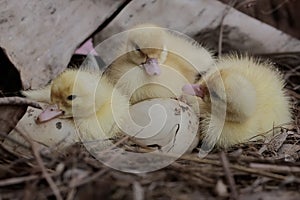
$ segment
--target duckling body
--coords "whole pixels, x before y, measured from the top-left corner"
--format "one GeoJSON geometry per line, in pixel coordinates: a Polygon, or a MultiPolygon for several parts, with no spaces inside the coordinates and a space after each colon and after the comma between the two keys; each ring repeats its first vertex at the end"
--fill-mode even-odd
{"type": "Polygon", "coordinates": [[[291,117],[289,105],[289,99],[283,90],[284,82],[280,74],[276,71],[270,63],[260,63],[251,58],[246,57],[242,58],[232,56],[220,60],[216,65],[217,69],[209,73],[193,87],[196,89],[195,94],[203,99],[200,110],[203,119],[201,123],[205,139],[208,144],[223,147],[229,147],[233,145],[251,140],[259,139],[258,135],[265,136],[271,133],[273,127],[284,125],[291,121],[291,117]],[[220,128],[220,133],[217,132],[220,128]]]}
{"type": "Polygon", "coordinates": [[[128,32],[128,40],[126,45],[127,53],[116,60],[109,66],[105,72],[111,82],[119,88],[120,88],[123,93],[132,96],[130,100],[133,104],[142,100],[160,97],[175,97],[181,95],[181,85],[185,83],[193,83],[200,72],[206,71],[213,62],[213,58],[209,52],[199,45],[177,35],[168,32],[154,25],[149,24],[145,24],[136,27],[128,32]],[[198,68],[193,65],[193,64],[197,63],[198,68]]]}

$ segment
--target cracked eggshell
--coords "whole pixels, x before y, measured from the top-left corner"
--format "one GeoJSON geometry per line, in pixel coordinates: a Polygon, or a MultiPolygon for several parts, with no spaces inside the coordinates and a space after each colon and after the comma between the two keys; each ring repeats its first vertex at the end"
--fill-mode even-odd
{"type": "MultiPolygon", "coordinates": [[[[60,150],[69,146],[79,141],[78,135],[74,124],[72,120],[68,119],[54,119],[49,121],[45,123],[35,123],[38,116],[42,111],[42,110],[30,107],[29,106],[25,114],[18,123],[15,129],[10,132],[8,136],[9,137],[29,147],[29,144],[23,137],[19,132],[21,132],[29,138],[39,143],[39,150],[47,147],[52,148],[56,150],[60,150]]],[[[8,139],[4,139],[3,145],[8,148],[11,149],[17,153],[26,154],[29,150],[8,139]]]]}
{"type": "Polygon", "coordinates": [[[199,122],[198,118],[190,106],[178,100],[166,98],[156,98],[154,99],[146,100],[133,105],[130,109],[131,120],[127,119],[126,126],[123,130],[129,135],[134,137],[137,142],[146,145],[157,145],[162,148],[160,150],[167,153],[182,154],[190,152],[198,145],[199,139],[198,132],[199,122]]]}

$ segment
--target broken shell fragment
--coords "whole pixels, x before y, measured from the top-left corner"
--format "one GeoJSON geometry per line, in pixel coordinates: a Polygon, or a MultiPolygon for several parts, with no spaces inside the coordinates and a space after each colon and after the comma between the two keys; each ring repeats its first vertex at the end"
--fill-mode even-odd
{"type": "Polygon", "coordinates": [[[190,106],[178,100],[166,98],[157,98],[140,102],[130,107],[130,111],[131,119],[126,122],[126,127],[121,127],[124,132],[129,135],[134,137],[137,142],[147,146],[156,146],[160,148],[160,150],[166,153],[183,154],[192,151],[197,145],[199,141],[198,130],[199,121],[198,118],[190,106]]]}
{"type": "Polygon", "coordinates": [[[18,123],[15,129],[14,129],[9,133],[8,137],[18,142],[13,142],[9,139],[5,139],[3,143],[4,146],[13,150],[14,152],[27,155],[26,154],[30,153],[30,148],[23,148],[25,147],[18,144],[19,143],[29,147],[31,146],[23,136],[24,135],[29,139],[33,140],[39,144],[39,149],[46,149],[48,148],[56,150],[61,150],[79,141],[77,131],[72,120],[70,119],[62,119],[56,118],[49,121],[45,123],[36,123],[36,120],[42,112],[42,110],[30,107],[29,106],[25,114],[18,123]]]}

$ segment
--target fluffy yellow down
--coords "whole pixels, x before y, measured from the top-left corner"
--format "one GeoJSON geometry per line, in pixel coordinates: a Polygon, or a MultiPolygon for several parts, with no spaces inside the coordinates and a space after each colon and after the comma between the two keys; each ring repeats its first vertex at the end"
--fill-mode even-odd
{"type": "Polygon", "coordinates": [[[128,40],[124,47],[129,52],[119,58],[108,67],[105,73],[113,84],[118,86],[123,93],[131,97],[130,101],[134,104],[135,103],[147,99],[162,97],[176,97],[181,95],[181,87],[186,83],[193,83],[199,73],[207,71],[214,61],[212,57],[211,53],[198,44],[189,40],[184,37],[167,31],[151,24],[143,24],[138,26],[137,26],[128,33],[128,40]],[[140,65],[145,62],[147,58],[153,58],[157,59],[162,71],[160,75],[150,76],[146,74],[145,69],[140,65]]]}
{"type": "Polygon", "coordinates": [[[100,140],[107,139],[114,136],[120,132],[116,123],[122,123],[123,118],[128,109],[128,99],[117,90],[114,90],[113,86],[109,83],[106,77],[100,78],[100,74],[93,72],[78,70],[65,70],[62,74],[55,78],[49,86],[41,90],[23,91],[23,94],[32,99],[39,101],[43,101],[47,100],[44,95],[50,95],[50,101],[47,103],[58,105],[59,109],[64,112],[63,118],[73,118],[79,129],[80,134],[82,140],[86,141],[99,139],[100,140]],[[71,95],[77,96],[72,101],[68,97],[71,95]]]}
{"type": "Polygon", "coordinates": [[[236,144],[259,138],[254,136],[260,135],[265,136],[271,133],[273,127],[284,125],[290,122],[291,118],[289,100],[284,91],[284,82],[281,76],[270,63],[260,63],[248,57],[240,58],[236,56],[231,56],[220,60],[216,65],[217,69],[207,74],[199,83],[203,92],[207,92],[201,102],[201,114],[203,119],[201,123],[204,134],[205,141],[210,145],[216,144],[218,146],[226,148],[236,144]],[[222,117],[222,111],[225,111],[225,122],[222,117]],[[222,130],[218,135],[218,129],[222,130]]]}

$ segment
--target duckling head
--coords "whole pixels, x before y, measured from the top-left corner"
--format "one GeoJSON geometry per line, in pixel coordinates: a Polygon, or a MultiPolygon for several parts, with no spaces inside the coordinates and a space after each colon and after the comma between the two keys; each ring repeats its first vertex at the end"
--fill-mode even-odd
{"type": "Polygon", "coordinates": [[[206,107],[210,108],[210,113],[214,108],[214,113],[219,114],[223,111],[227,112],[226,113],[226,121],[236,122],[241,123],[245,121],[252,116],[255,111],[256,105],[256,91],[253,85],[250,81],[240,74],[226,69],[221,69],[216,72],[209,75],[205,77],[196,84],[188,84],[183,87],[183,92],[196,96],[200,97],[206,105],[206,107]]]}
{"type": "Polygon", "coordinates": [[[134,64],[143,68],[147,74],[151,76],[156,75],[160,75],[161,71],[160,64],[162,64],[166,61],[167,55],[167,51],[165,43],[165,32],[163,29],[151,24],[144,24],[135,27],[135,28],[129,31],[128,36],[127,46],[128,56],[128,60],[134,64]]]}
{"type": "Polygon", "coordinates": [[[51,103],[52,105],[45,109],[39,116],[38,121],[43,122],[59,116],[61,118],[72,118],[70,117],[82,118],[87,117],[93,114],[97,108],[98,103],[95,99],[95,93],[98,83],[97,78],[88,72],[71,70],[67,70],[55,79],[53,81],[51,89],[51,103]]]}

